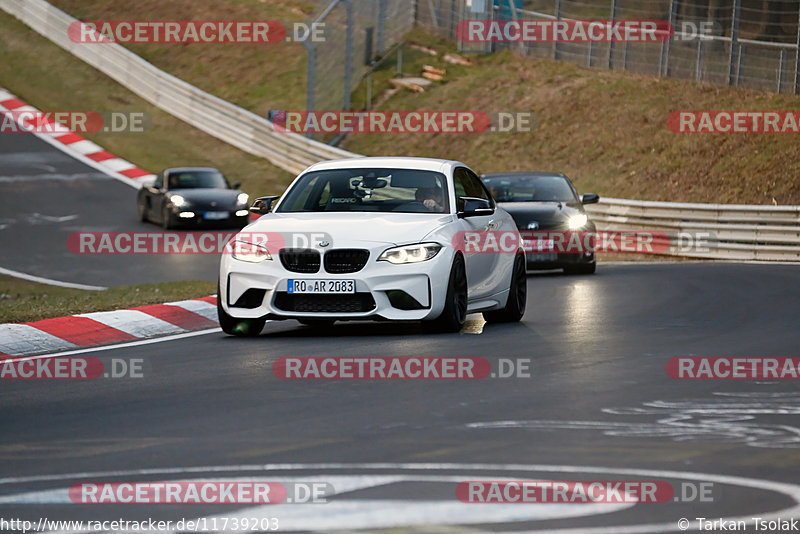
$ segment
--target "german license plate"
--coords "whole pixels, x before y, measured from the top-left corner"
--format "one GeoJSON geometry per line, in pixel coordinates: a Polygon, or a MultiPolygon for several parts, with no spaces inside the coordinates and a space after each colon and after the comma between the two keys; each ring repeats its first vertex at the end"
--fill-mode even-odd
{"type": "Polygon", "coordinates": [[[355,293],[355,280],[329,280],[307,279],[290,279],[288,282],[288,293],[299,294],[350,294],[355,293]]]}
{"type": "Polygon", "coordinates": [[[553,239],[542,239],[531,238],[523,240],[523,245],[526,252],[550,252],[554,250],[555,246],[553,239]]]}
{"type": "Polygon", "coordinates": [[[218,212],[206,212],[203,217],[208,220],[218,220],[227,219],[230,213],[226,212],[216,211],[218,212]]]}

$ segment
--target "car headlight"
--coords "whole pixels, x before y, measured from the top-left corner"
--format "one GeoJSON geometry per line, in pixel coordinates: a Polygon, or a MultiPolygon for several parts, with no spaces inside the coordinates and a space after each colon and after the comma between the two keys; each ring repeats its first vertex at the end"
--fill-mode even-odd
{"type": "Polygon", "coordinates": [[[247,206],[249,199],[249,195],[245,193],[242,193],[237,196],[237,205],[247,206]]]}
{"type": "Polygon", "coordinates": [[[378,261],[387,261],[393,264],[403,264],[423,262],[434,258],[443,247],[437,243],[424,243],[419,244],[395,247],[385,250],[378,259],[378,261]]]}
{"type": "Polygon", "coordinates": [[[245,241],[235,240],[232,245],[232,256],[238,260],[253,263],[259,263],[268,260],[272,260],[272,258],[265,246],[245,241]]]}
{"type": "Polygon", "coordinates": [[[185,198],[179,195],[172,195],[170,198],[170,203],[171,201],[172,205],[179,208],[187,204],[187,202],[185,198]]]}
{"type": "Polygon", "coordinates": [[[588,220],[588,216],[582,213],[581,214],[577,214],[570,217],[568,221],[568,225],[570,230],[577,230],[583,227],[587,224],[588,220]]]}

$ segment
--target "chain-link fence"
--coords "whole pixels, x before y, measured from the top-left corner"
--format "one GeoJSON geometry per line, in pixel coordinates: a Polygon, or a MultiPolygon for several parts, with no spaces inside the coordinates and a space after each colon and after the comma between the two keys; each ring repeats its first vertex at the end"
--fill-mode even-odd
{"type": "Polygon", "coordinates": [[[780,92],[800,93],[800,1],[796,0],[416,0],[415,22],[456,40],[459,22],[467,20],[521,21],[616,20],[650,20],[669,21],[676,32],[673,38],[663,43],[590,42],[458,43],[462,52],[487,52],[502,47],[513,47],[525,54],[571,61],[590,67],[629,70],[652,75],[677,77],[715,84],[724,84],[780,92]]]}
{"type": "Polygon", "coordinates": [[[308,71],[307,110],[333,110],[350,109],[352,92],[367,72],[372,61],[401,40],[414,24],[414,0],[320,0],[318,9],[311,18],[311,26],[316,25],[324,36],[324,41],[315,42],[311,39],[305,41],[309,60],[308,71]]]}

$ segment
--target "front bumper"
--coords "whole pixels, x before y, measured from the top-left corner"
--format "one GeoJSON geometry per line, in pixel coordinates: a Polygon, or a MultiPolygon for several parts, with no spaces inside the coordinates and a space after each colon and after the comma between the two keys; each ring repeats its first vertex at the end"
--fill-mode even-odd
{"type": "Polygon", "coordinates": [[[190,206],[180,208],[172,207],[171,211],[172,215],[172,220],[176,226],[195,227],[205,227],[209,228],[220,227],[243,227],[249,224],[250,218],[249,212],[246,208],[242,208],[234,210],[216,211],[210,208],[206,209],[190,206]],[[215,218],[206,218],[206,213],[219,213],[225,216],[211,216],[215,218]]]}
{"type": "Polygon", "coordinates": [[[227,313],[234,318],[315,319],[353,320],[360,319],[423,320],[438,317],[442,312],[454,251],[449,247],[443,247],[435,257],[427,261],[413,264],[396,265],[377,259],[382,252],[394,245],[382,244],[376,247],[368,247],[370,254],[365,266],[359,272],[343,274],[327,273],[323,264],[316,274],[291,272],[284,267],[277,254],[273,254],[273,259],[254,264],[237,260],[229,254],[223,254],[220,267],[220,303],[227,313]],[[356,293],[352,294],[326,295],[289,294],[288,289],[290,279],[315,280],[354,280],[356,293]]]}

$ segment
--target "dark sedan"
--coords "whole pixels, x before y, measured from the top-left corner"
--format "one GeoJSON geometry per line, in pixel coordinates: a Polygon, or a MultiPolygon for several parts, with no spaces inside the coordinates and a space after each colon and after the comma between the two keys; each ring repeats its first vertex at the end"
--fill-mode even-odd
{"type": "Polygon", "coordinates": [[[527,268],[532,270],[561,269],[568,274],[593,274],[596,269],[593,238],[596,228],[585,212],[583,205],[599,202],[599,196],[591,192],[579,197],[571,181],[564,174],[540,172],[520,172],[484,174],[481,178],[500,206],[511,214],[526,243],[527,268]],[[593,241],[590,246],[583,246],[586,236],[593,241]]]}
{"type": "Polygon", "coordinates": [[[143,186],[138,193],[138,212],[141,220],[160,223],[164,229],[192,226],[216,226],[245,227],[249,222],[248,195],[241,191],[238,183],[230,184],[220,171],[213,168],[185,167],[168,169],[159,174],[153,184],[143,186]]]}

